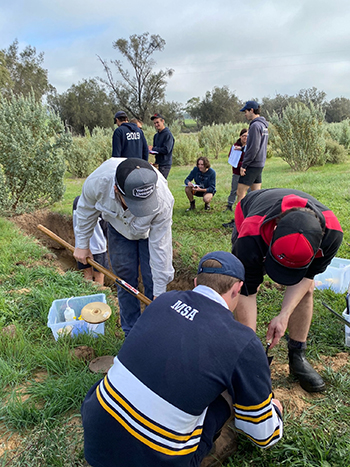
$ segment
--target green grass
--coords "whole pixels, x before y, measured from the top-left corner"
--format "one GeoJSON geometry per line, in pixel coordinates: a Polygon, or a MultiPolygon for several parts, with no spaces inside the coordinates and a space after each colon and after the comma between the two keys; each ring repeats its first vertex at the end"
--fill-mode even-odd
{"type": "MultiPolygon", "coordinates": [[[[73,357],[71,351],[79,345],[88,345],[94,348],[96,356],[117,354],[123,342],[115,337],[116,315],[106,322],[104,335],[96,339],[87,335],[80,335],[73,339],[66,337],[55,341],[47,324],[48,311],[54,299],[100,293],[97,287],[83,281],[80,272],[69,271],[63,275],[54,269],[49,261],[44,259],[45,250],[36,240],[25,237],[8,220],[0,219],[0,328],[13,324],[16,328],[16,339],[0,333],[0,429],[2,441],[11,436],[20,441],[18,448],[6,451],[0,458],[0,467],[13,467],[84,466],[83,441],[79,407],[88,389],[100,376],[89,372],[85,363],[73,357]]],[[[349,362],[339,373],[326,364],[321,373],[327,384],[325,393],[317,397],[305,396],[306,407],[299,415],[287,404],[285,411],[285,431],[283,439],[274,447],[266,451],[256,448],[243,436],[239,436],[238,451],[226,467],[324,466],[350,466],[350,451],[348,447],[350,432],[350,366],[349,362]]],[[[231,170],[227,163],[227,154],[223,152],[217,160],[211,158],[212,167],[217,171],[217,193],[213,199],[211,211],[205,212],[199,198],[195,212],[184,212],[189,205],[182,185],[192,166],[172,168],[168,181],[175,200],[173,224],[174,262],[178,277],[193,278],[199,258],[208,251],[218,249],[230,251],[230,230],[222,227],[222,223],[232,219],[232,213],[224,212],[231,181],[231,170]]],[[[349,211],[350,193],[349,179],[350,163],[311,168],[305,173],[293,173],[287,164],[280,159],[273,158],[267,161],[263,174],[263,187],[290,187],[306,191],[334,210],[344,229],[344,241],[337,255],[350,259],[349,211]]],[[[340,313],[345,307],[345,295],[325,290],[315,292],[313,321],[310,329],[308,355],[316,365],[325,356],[334,357],[340,352],[350,352],[344,345],[344,326],[321,305],[323,300],[340,313]]],[[[283,295],[268,279],[258,295],[258,335],[264,343],[268,322],[279,312],[283,295]]],[[[72,201],[80,193],[83,181],[66,177],[67,189],[63,201],[54,205],[53,210],[64,215],[71,215],[72,201]]],[[[286,364],[286,341],[282,340],[279,346],[272,350],[276,364],[286,364]]],[[[293,380],[284,373],[273,380],[275,391],[279,388],[291,390],[293,380]]],[[[111,291],[106,291],[107,301],[115,312],[111,291]]]]}

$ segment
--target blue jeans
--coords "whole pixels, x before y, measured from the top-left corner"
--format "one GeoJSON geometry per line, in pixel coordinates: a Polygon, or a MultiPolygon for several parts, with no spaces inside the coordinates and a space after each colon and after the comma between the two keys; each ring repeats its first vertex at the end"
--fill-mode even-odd
{"type": "MultiPolygon", "coordinates": [[[[119,277],[135,288],[138,289],[139,265],[141,269],[142,280],[144,287],[144,293],[149,299],[153,300],[153,282],[149,259],[148,239],[133,240],[129,240],[118,232],[108,223],[108,249],[112,268],[114,273],[119,277]]],[[[128,291],[117,285],[121,324],[126,337],[129,332],[141,314],[140,301],[129,293],[128,291]]]]}

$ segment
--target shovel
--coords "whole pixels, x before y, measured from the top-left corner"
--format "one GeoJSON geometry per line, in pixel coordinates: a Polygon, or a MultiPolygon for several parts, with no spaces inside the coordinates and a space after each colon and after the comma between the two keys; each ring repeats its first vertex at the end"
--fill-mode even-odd
{"type": "MultiPolygon", "coordinates": [[[[111,279],[135,297],[148,306],[152,301],[151,300],[129,284],[125,281],[112,273],[107,269],[101,266],[100,264],[89,258],[86,259],[88,265],[89,264],[99,271],[111,279]]],[[[69,250],[74,254],[74,247],[54,233],[45,227],[40,224],[37,227],[39,230],[47,235],[52,239],[56,241],[69,250]]]]}

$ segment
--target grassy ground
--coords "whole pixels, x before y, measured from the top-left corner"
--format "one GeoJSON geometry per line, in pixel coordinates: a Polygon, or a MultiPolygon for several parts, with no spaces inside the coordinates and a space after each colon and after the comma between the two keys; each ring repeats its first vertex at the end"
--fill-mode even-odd
{"type": "MultiPolygon", "coordinates": [[[[0,432],[0,467],[83,466],[82,435],[79,408],[87,389],[101,376],[90,373],[86,364],[73,356],[71,351],[77,346],[88,345],[95,350],[96,355],[116,355],[123,341],[115,337],[116,315],[106,322],[105,334],[97,339],[87,336],[54,340],[50,329],[46,326],[48,310],[54,299],[102,292],[98,288],[83,281],[79,273],[72,271],[62,274],[53,267],[47,251],[34,239],[22,236],[9,221],[0,219],[0,432]],[[11,324],[15,325],[15,338],[3,333],[3,328],[11,324]]],[[[226,466],[346,466],[350,465],[349,435],[350,385],[349,348],[344,346],[344,327],[320,304],[324,300],[340,313],[345,307],[344,295],[325,290],[315,292],[315,311],[309,338],[309,355],[327,383],[327,391],[321,395],[309,395],[303,391],[287,375],[285,341],[272,351],[274,358],[272,373],[274,390],[285,406],[285,434],[283,440],[270,450],[261,451],[240,435],[237,455],[226,466]]],[[[183,181],[193,167],[173,168],[169,178],[169,186],[175,197],[173,228],[175,263],[178,275],[193,276],[199,257],[211,249],[230,250],[230,231],[221,226],[233,216],[223,212],[230,187],[231,174],[225,153],[217,160],[211,159],[212,167],[216,170],[218,191],[213,200],[211,211],[205,213],[199,199],[196,212],[185,213],[188,203],[184,192],[183,181]]],[[[272,159],[267,162],[263,177],[263,187],[293,187],[309,192],[334,210],[342,225],[345,235],[338,257],[350,258],[349,209],[349,181],[350,164],[312,168],[305,174],[291,172],[287,164],[279,159],[272,159]]],[[[259,298],[258,334],[264,343],[267,323],[279,311],[283,292],[267,281],[262,288],[259,298]]],[[[64,201],[55,205],[53,209],[63,214],[70,214],[73,199],[81,190],[82,180],[67,179],[67,189],[64,201]]],[[[107,302],[116,310],[112,293],[106,289],[107,302]]]]}

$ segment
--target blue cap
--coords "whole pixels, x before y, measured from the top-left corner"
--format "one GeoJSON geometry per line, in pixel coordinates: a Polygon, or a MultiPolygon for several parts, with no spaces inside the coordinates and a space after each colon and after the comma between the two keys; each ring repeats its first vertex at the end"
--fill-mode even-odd
{"type": "Polygon", "coordinates": [[[244,267],[240,260],[237,257],[230,253],[225,251],[215,251],[207,254],[201,258],[198,268],[198,274],[202,273],[217,274],[227,275],[238,279],[244,282],[245,278],[245,272],[244,267]],[[221,265],[221,267],[215,268],[210,268],[202,266],[204,262],[211,259],[218,261],[221,265]]]}
{"type": "Polygon", "coordinates": [[[239,110],[242,112],[249,109],[257,109],[259,108],[259,104],[255,101],[247,101],[242,109],[239,110]]]}
{"type": "Polygon", "coordinates": [[[115,115],[115,119],[122,117],[127,117],[127,114],[123,111],[118,111],[115,115]]]}

